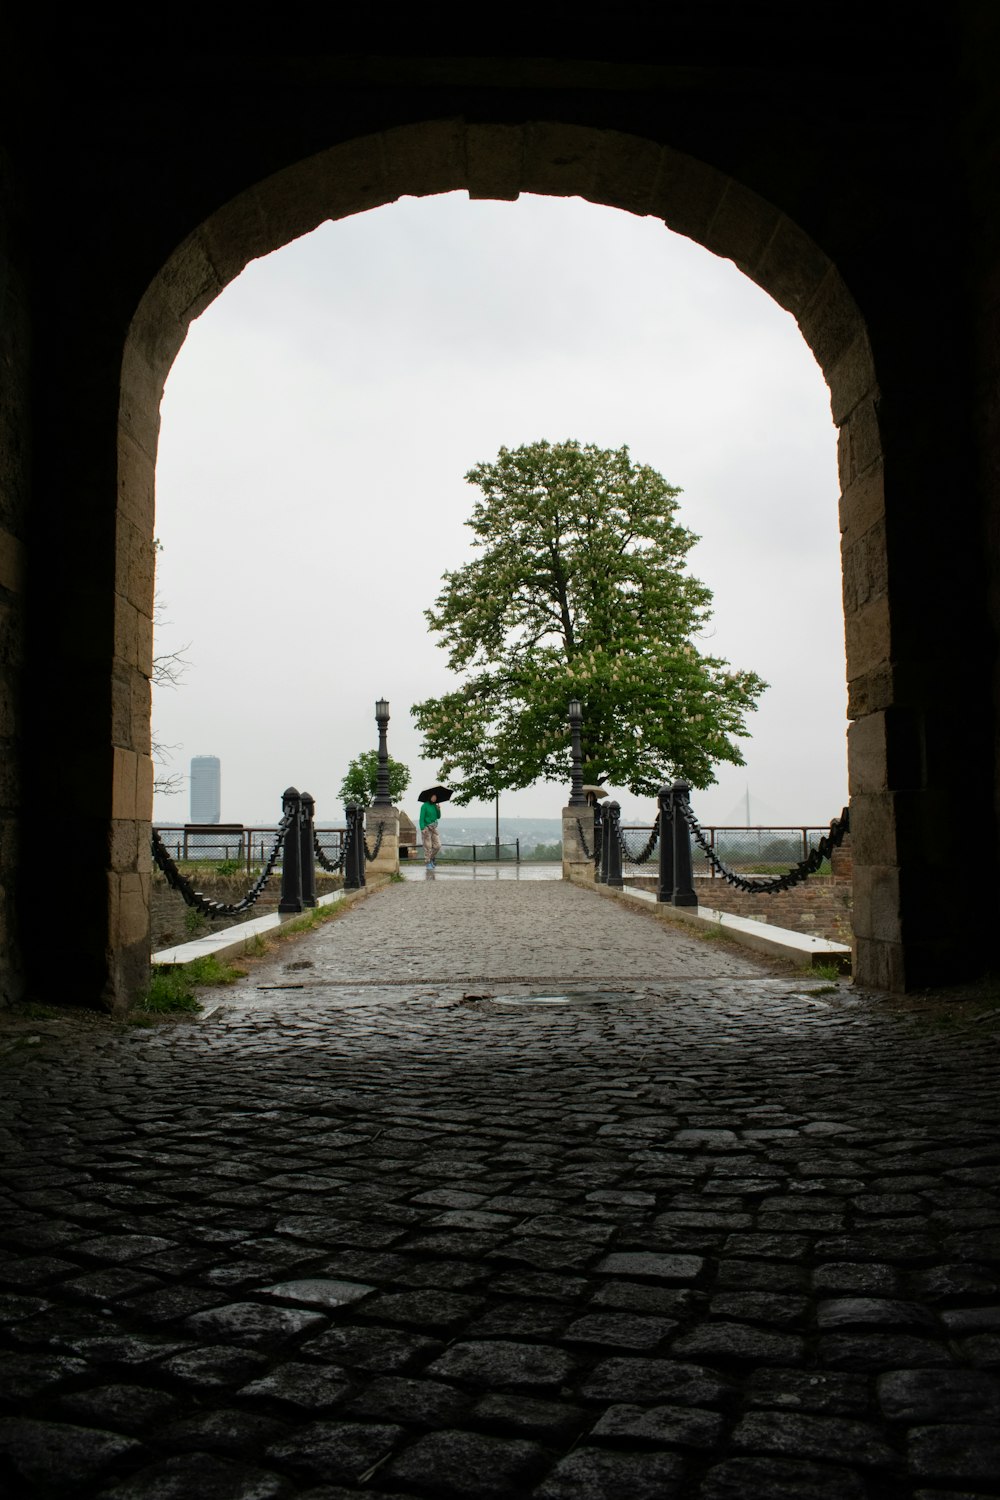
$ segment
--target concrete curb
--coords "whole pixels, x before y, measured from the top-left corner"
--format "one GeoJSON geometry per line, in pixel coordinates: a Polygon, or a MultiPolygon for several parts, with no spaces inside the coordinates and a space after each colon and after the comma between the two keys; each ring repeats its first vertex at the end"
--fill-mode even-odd
{"type": "MultiPolygon", "coordinates": [[[[273,933],[285,925],[308,915],[308,910],[297,913],[272,913],[201,938],[151,954],[151,963],[154,967],[184,965],[204,956],[212,956],[218,959],[246,955],[248,943],[258,935],[273,933]]],[[[359,890],[346,891],[342,889],[328,893],[318,898],[317,908],[323,908],[343,902],[350,904],[389,883],[387,878],[376,877],[368,884],[359,890]]]]}
{"type": "Polygon", "coordinates": [[[678,920],[694,928],[721,928],[725,938],[755,951],[813,968],[823,965],[835,965],[841,974],[850,975],[852,968],[852,952],[849,946],[816,936],[739,917],[707,907],[682,908],[658,903],[653,893],[632,888],[615,889],[588,882],[572,881],[607,898],[639,903],[661,920],[678,920]]]}

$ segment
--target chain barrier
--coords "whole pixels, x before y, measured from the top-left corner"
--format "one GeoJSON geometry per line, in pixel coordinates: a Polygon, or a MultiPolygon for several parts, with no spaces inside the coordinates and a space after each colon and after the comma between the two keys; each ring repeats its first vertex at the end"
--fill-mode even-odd
{"type": "Polygon", "coordinates": [[[180,872],[156,829],[152,829],[152,854],[154,862],[161,871],[171,887],[180,893],[185,903],[210,918],[241,915],[255,904],[265,888],[274,870],[288,830],[293,820],[293,814],[290,810],[282,819],[277,828],[274,844],[258,878],[239,903],[223,903],[210,900],[195,889],[190,880],[180,872]]]}
{"type": "Polygon", "coordinates": [[[577,825],[578,835],[583,852],[587,859],[595,859],[597,850],[593,851],[589,848],[581,820],[578,817],[576,821],[577,825]]]}
{"type": "Polygon", "coordinates": [[[789,889],[816,873],[849,831],[849,808],[844,808],[839,817],[831,820],[828,831],[810,851],[809,855],[780,876],[768,879],[754,879],[739,875],[727,867],[709,844],[689,804],[682,801],[679,805],[693,837],[717,873],[732,886],[742,891],[758,894],[771,894],[789,889]]]}
{"type": "Polygon", "coordinates": [[[366,840],[362,839],[366,860],[370,862],[375,860],[379,853],[382,844],[385,828],[384,822],[381,822],[378,827],[374,850],[370,850],[366,840]]]}
{"type": "Polygon", "coordinates": [[[623,859],[627,863],[639,866],[648,862],[657,846],[660,829],[660,822],[658,817],[652,827],[649,838],[638,855],[632,855],[620,825],[616,820],[615,825],[623,859]]]}
{"type": "Polygon", "coordinates": [[[317,862],[328,873],[334,874],[342,872],[345,865],[349,840],[346,833],[340,847],[340,853],[335,861],[331,861],[326,854],[321,845],[318,834],[314,832],[314,851],[317,862]]]}

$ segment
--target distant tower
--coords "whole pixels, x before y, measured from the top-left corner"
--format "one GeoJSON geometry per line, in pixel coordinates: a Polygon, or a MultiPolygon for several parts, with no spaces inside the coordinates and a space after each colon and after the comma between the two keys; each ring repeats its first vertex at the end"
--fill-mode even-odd
{"type": "Polygon", "coordinates": [[[197,824],[219,824],[221,812],[221,763],[217,756],[194,756],[190,765],[190,822],[197,824]]]}

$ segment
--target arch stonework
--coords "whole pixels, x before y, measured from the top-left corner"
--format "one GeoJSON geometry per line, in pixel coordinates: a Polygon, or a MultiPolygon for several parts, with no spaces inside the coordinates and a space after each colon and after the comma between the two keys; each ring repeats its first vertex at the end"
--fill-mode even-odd
{"type": "Polygon", "coordinates": [[[220,207],[174,251],[143,296],[132,320],[122,360],[119,424],[112,722],[114,726],[106,947],[111,958],[106,995],[111,1005],[123,1005],[143,975],[148,953],[149,856],[152,768],[149,752],[149,681],[152,647],[154,476],[160,401],[165,380],[191,322],[247,264],[320,225],[400,198],[466,190],[472,198],[514,200],[522,193],[575,197],[654,218],[734,263],[795,317],[827,380],[839,439],[846,648],[852,719],[849,746],[855,851],[856,974],[861,983],[903,989],[918,971],[907,956],[899,887],[897,811],[890,779],[894,662],[878,387],[866,324],[832,260],[785,213],[719,170],[658,142],[616,131],[556,123],[478,124],[451,117],[355,138],[285,168],[220,207]]]}

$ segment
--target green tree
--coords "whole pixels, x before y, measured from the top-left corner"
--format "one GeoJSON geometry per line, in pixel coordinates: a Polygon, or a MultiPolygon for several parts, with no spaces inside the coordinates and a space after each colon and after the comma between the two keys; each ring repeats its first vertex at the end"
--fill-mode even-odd
{"type": "MultiPolygon", "coordinates": [[[[350,761],[347,772],[341,784],[338,795],[342,803],[355,803],[362,806],[372,805],[377,790],[378,754],[377,750],[367,750],[350,761]]],[[[407,766],[388,756],[389,792],[393,804],[398,804],[410,781],[410,772],[407,766]]]]}
{"type": "Polygon", "coordinates": [[[627,447],[610,451],[572,441],[555,444],[541,441],[512,450],[502,448],[495,463],[479,463],[465,477],[482,491],[469,522],[480,555],[461,569],[444,574],[442,590],[426,618],[448,652],[450,668],[464,679],[456,690],[413,706],[427,758],[437,760],[459,803],[491,797],[497,788],[521,788],[541,779],[566,782],[569,774],[567,703],[574,696],[583,702],[585,781],[607,771],[613,783],[637,794],[655,793],[665,778],[682,777],[698,788],[710,785],[717,762],[744,763],[736,740],[747,735],[746,717],[767,685],[758,676],[701,653],[695,644],[710,618],[711,591],[686,571],[685,557],[698,538],[676,521],[678,490],[652,468],[632,463],[627,447]]]}

